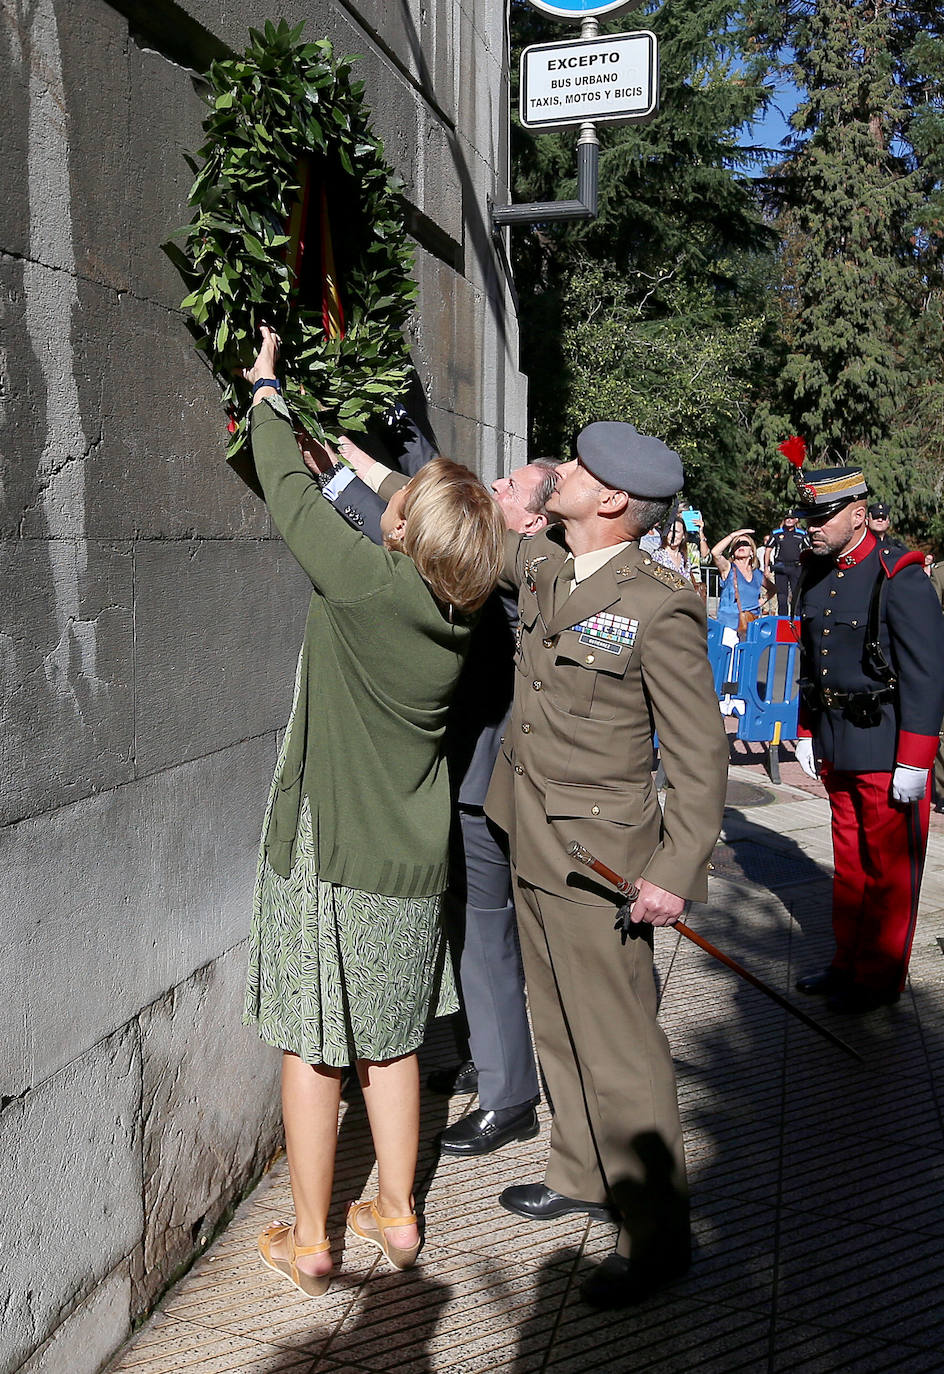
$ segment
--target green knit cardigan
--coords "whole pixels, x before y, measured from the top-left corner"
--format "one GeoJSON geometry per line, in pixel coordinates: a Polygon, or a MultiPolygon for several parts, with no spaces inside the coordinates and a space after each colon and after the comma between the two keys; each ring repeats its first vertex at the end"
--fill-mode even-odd
{"type": "Polygon", "coordinates": [[[278,874],[289,875],[303,795],[309,797],[317,868],[321,879],[372,893],[422,897],[446,888],[450,801],[446,767],[441,748],[447,708],[469,642],[469,622],[449,623],[409,557],[377,546],[349,525],[322,496],[303,463],[291,427],[269,404],[258,404],[251,411],[251,440],[257,475],[271,515],[281,535],[314,586],[302,648],[298,702],[264,841],[268,861],[278,874]]]}

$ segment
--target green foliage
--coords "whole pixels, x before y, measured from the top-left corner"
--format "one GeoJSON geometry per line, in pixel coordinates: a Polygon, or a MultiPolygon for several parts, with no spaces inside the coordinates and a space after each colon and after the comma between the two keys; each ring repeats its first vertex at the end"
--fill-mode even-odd
{"type": "MultiPolygon", "coordinates": [[[[754,157],[737,146],[738,131],[766,103],[765,64],[746,43],[738,4],[728,0],[666,0],[603,27],[608,32],[650,27],[660,42],[661,102],[657,114],[645,124],[600,127],[600,217],[584,225],[542,225],[516,233],[513,244],[521,307],[523,364],[531,380],[532,444],[537,451],[568,455],[573,431],[589,419],[624,418],[676,445],[686,461],[686,492],[705,512],[709,527],[754,522],[757,503],[775,513],[783,497],[766,489],[762,471],[747,467],[755,402],[767,376],[776,370],[777,301],[772,291],[775,237],[765,223],[749,180],[737,170],[754,157]]],[[[576,189],[575,134],[536,135],[517,127],[513,131],[515,201],[572,198],[576,189]]],[[[522,45],[561,37],[560,26],[540,18],[524,4],[513,4],[514,33],[522,45]]]]}
{"type": "Polygon", "coordinates": [[[795,115],[793,149],[769,181],[769,194],[783,238],[782,279],[786,357],[779,377],[771,376],[768,405],[787,418],[786,430],[804,433],[815,461],[861,463],[873,491],[893,505],[896,530],[916,538],[942,540],[940,501],[944,459],[944,213],[944,27],[939,5],[924,1],[891,4],[888,0],[759,0],[752,11],[756,38],[777,61],[783,44],[791,53],[787,64],[804,97],[795,115]]]}
{"type": "MultiPolygon", "coordinates": [[[[211,112],[203,127],[207,138],[196,160],[188,159],[196,175],[189,201],[196,213],[183,234],[183,250],[173,244],[164,246],[190,288],[182,304],[198,346],[220,384],[224,408],[233,416],[243,410],[249,388],[235,373],[255,355],[259,324],[271,324],[282,337],[283,393],[300,426],[320,440],[329,428],[361,431],[403,391],[410,369],[403,329],[415,299],[411,250],[404,229],[398,182],[384,160],[383,145],[371,130],[361,82],[351,80],[352,59],[334,59],[330,41],[302,42],[303,24],[291,29],[284,20],[250,32],[250,45],[240,58],[214,63],[209,73],[211,112]],[[307,258],[318,256],[318,175],[328,188],[333,242],[346,328],[344,339],[325,337],[319,292],[295,297],[284,255],[288,218],[301,190],[299,159],[308,155],[315,167],[307,258]]],[[[240,420],[229,450],[231,456],[246,442],[246,420],[240,420]]]]}
{"type": "MultiPolygon", "coordinates": [[[[656,434],[680,452],[685,466],[687,496],[705,512],[707,528],[731,527],[760,518],[775,519],[777,503],[748,479],[744,464],[745,432],[753,417],[746,400],[755,388],[757,371],[765,366],[772,325],[761,288],[748,306],[746,301],[722,313],[709,285],[680,282],[671,275],[648,283],[648,297],[641,294],[639,282],[628,281],[610,265],[588,257],[577,261],[563,299],[567,324],[562,345],[569,384],[564,416],[569,435],[595,419],[623,419],[646,433],[656,434]]],[[[726,269],[734,276],[739,269],[731,262],[726,269]]]]}

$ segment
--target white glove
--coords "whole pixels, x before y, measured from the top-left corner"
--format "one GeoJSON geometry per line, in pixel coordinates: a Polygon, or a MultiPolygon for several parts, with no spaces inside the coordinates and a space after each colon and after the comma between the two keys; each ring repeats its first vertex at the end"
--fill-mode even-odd
{"type": "Polygon", "coordinates": [[[928,775],[929,770],[902,764],[896,764],[892,780],[892,798],[901,803],[914,803],[922,800],[926,792],[928,775]]]}
{"type": "Polygon", "coordinates": [[[795,743],[795,759],[805,773],[812,778],[816,778],[818,774],[814,753],[812,738],[799,738],[795,743]]]}

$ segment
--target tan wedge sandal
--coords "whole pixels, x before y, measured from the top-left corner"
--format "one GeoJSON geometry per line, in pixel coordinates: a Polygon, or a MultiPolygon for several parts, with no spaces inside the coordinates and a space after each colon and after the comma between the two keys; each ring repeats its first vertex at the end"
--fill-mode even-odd
{"type": "Polygon", "coordinates": [[[391,1218],[382,1216],[378,1211],[375,1199],[351,1204],[347,1218],[347,1226],[350,1231],[378,1248],[397,1270],[406,1270],[415,1263],[420,1247],[420,1240],[410,1247],[398,1247],[388,1240],[385,1233],[387,1229],[416,1224],[417,1220],[415,1213],[408,1216],[391,1218]]]}
{"type": "Polygon", "coordinates": [[[328,1237],[312,1246],[300,1247],[295,1244],[295,1224],[274,1223],[258,1236],[257,1243],[260,1256],[266,1266],[285,1277],[306,1296],[316,1298],[323,1296],[328,1290],[332,1276],[331,1272],[319,1275],[311,1275],[299,1269],[296,1262],[298,1257],[326,1252],[331,1247],[328,1237]],[[271,1254],[272,1243],[285,1238],[288,1242],[290,1256],[286,1259],[278,1259],[271,1254]]]}

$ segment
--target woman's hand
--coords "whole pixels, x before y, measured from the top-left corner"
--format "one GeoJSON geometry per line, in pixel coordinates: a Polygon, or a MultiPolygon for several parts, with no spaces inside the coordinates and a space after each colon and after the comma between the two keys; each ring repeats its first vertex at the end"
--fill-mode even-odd
{"type": "Polygon", "coordinates": [[[337,442],[337,448],[340,458],[351,466],[357,475],[363,478],[369,469],[374,466],[375,461],[372,457],[359,447],[345,434],[337,442]]]}
{"type": "MultiPolygon", "coordinates": [[[[243,376],[251,385],[260,379],[275,378],[275,369],[280,343],[278,335],[268,325],[260,326],[261,344],[255,360],[251,367],[243,371],[243,376]]],[[[266,389],[262,388],[254,397],[254,401],[265,394],[266,389]]]]}

